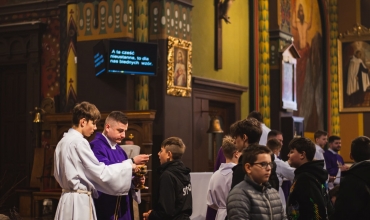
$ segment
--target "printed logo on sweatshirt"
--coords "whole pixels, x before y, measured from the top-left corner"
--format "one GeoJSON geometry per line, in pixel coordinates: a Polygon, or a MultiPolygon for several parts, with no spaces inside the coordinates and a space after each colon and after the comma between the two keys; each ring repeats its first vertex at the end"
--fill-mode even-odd
{"type": "Polygon", "coordinates": [[[185,196],[189,194],[190,191],[191,193],[191,185],[189,182],[188,186],[184,187],[183,190],[183,196],[185,196]]]}

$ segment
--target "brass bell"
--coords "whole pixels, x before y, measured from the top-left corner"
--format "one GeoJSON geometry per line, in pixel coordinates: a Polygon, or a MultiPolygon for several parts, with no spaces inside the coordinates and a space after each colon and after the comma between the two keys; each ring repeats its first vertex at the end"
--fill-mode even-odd
{"type": "Polygon", "coordinates": [[[210,121],[210,125],[208,131],[207,129],[207,133],[222,133],[224,132],[221,127],[219,119],[215,116],[212,116],[211,120],[210,121]]]}
{"type": "Polygon", "coordinates": [[[35,107],[35,110],[30,112],[30,114],[34,114],[33,124],[34,123],[41,123],[43,122],[42,118],[42,114],[46,113],[45,112],[42,108],[35,107]]]}
{"type": "Polygon", "coordinates": [[[42,122],[41,117],[41,113],[40,112],[36,112],[35,115],[33,122],[34,123],[41,123],[42,122]]]}

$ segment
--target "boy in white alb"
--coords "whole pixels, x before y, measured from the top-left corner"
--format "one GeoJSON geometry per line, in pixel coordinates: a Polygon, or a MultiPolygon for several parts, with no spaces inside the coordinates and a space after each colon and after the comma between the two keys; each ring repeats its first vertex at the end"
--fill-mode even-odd
{"type": "MultiPolygon", "coordinates": [[[[119,163],[108,166],[98,161],[91,149],[89,143],[84,137],[88,137],[92,135],[97,128],[96,124],[99,120],[101,116],[99,111],[96,106],[87,102],[83,102],[74,106],[72,120],[73,126],[64,135],[56,147],[54,157],[54,177],[62,188],[62,194],[56,211],[55,220],[71,220],[76,219],[93,220],[97,220],[94,203],[91,197],[98,198],[98,191],[113,195],[126,195],[131,188],[132,174],[136,167],[130,159],[119,163]]],[[[139,155],[133,159],[138,164],[143,164],[149,160],[149,155],[139,155]]]]}
{"type": "Polygon", "coordinates": [[[277,157],[280,153],[282,145],[281,146],[281,142],[277,141],[279,140],[274,138],[267,141],[267,146],[274,154],[275,159],[274,161],[276,164],[276,172],[279,182],[279,193],[280,199],[282,203],[284,211],[285,213],[286,205],[286,201],[284,193],[282,189],[282,184],[284,179],[286,179],[292,181],[294,180],[295,173],[294,175],[295,168],[291,167],[288,163],[277,157]]]}
{"type": "Polygon", "coordinates": [[[231,188],[232,178],[232,172],[233,174],[232,168],[238,163],[238,159],[240,155],[234,143],[236,141],[229,136],[225,136],[221,147],[224,155],[226,159],[226,163],[221,163],[220,167],[212,176],[209,183],[207,195],[207,205],[211,208],[217,210],[217,214],[216,215],[215,220],[224,220],[227,214],[226,207],[226,203],[227,197],[231,188]]]}

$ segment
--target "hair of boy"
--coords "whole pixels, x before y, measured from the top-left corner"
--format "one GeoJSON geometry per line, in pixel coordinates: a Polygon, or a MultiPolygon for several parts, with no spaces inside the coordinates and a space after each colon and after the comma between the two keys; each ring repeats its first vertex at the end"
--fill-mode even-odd
{"type": "Polygon", "coordinates": [[[96,123],[97,122],[100,120],[101,116],[100,112],[99,111],[95,105],[85,101],[77,104],[76,104],[72,111],[72,124],[76,126],[78,126],[79,123],[82,118],[84,118],[88,121],[90,120],[96,123]]]}
{"type": "Polygon", "coordinates": [[[269,140],[268,140],[266,144],[267,147],[272,151],[280,149],[282,147],[280,142],[277,139],[273,138],[269,140]]]}
{"type": "Polygon", "coordinates": [[[261,145],[257,144],[253,144],[247,148],[244,149],[242,153],[242,162],[243,166],[247,163],[248,163],[252,165],[257,161],[257,158],[259,154],[267,154],[271,155],[272,152],[271,151],[268,147],[261,145]]]}
{"type": "Polygon", "coordinates": [[[234,154],[237,150],[237,149],[234,142],[236,141],[231,137],[232,136],[226,135],[223,139],[221,148],[222,148],[223,153],[226,159],[232,159],[234,154]]]}
{"type": "Polygon", "coordinates": [[[322,136],[327,136],[328,133],[325,131],[321,130],[317,130],[314,134],[314,137],[315,141],[316,139],[321,137],[322,136]]]}
{"type": "Polygon", "coordinates": [[[162,142],[161,147],[163,147],[166,151],[170,151],[172,154],[172,159],[174,160],[181,159],[181,158],[185,151],[186,147],[182,140],[183,139],[181,139],[177,137],[169,137],[162,142]]]}
{"type": "Polygon", "coordinates": [[[355,162],[359,162],[363,161],[368,160],[370,159],[370,138],[366,136],[360,136],[353,140],[351,144],[351,155],[355,162]]]}
{"type": "Polygon", "coordinates": [[[316,150],[315,144],[309,139],[307,138],[302,137],[298,138],[294,138],[289,144],[289,149],[293,150],[294,149],[298,152],[302,154],[304,151],[306,154],[306,158],[308,161],[312,161],[314,157],[316,150]]]}
{"type": "Polygon", "coordinates": [[[106,123],[107,125],[110,120],[115,120],[113,121],[119,122],[125,125],[128,123],[128,119],[125,113],[124,113],[120,111],[112,111],[107,117],[105,121],[105,125],[106,123]]]}
{"type": "Polygon", "coordinates": [[[252,111],[252,113],[251,111],[247,117],[247,119],[254,118],[258,120],[258,121],[262,123],[263,122],[263,118],[261,113],[257,111],[252,111]]]}
{"type": "Polygon", "coordinates": [[[328,140],[329,143],[332,143],[337,140],[341,140],[342,139],[338,136],[333,135],[329,137],[328,140]]]}
{"type": "Polygon", "coordinates": [[[243,137],[244,133],[248,138],[248,142],[249,144],[258,143],[262,134],[262,131],[261,124],[257,119],[253,118],[248,118],[236,122],[230,126],[230,132],[231,136],[235,138],[238,137],[243,137]]]}
{"type": "Polygon", "coordinates": [[[282,135],[282,132],[281,132],[277,130],[271,130],[268,134],[267,139],[270,139],[272,137],[276,137],[278,135],[282,135]]]}

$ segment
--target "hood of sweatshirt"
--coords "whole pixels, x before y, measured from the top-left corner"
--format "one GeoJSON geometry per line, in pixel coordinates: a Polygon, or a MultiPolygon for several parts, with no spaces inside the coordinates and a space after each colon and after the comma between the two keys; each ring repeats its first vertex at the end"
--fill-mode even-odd
{"type": "Polygon", "coordinates": [[[309,162],[308,162],[302,165],[294,171],[296,177],[303,173],[308,173],[316,177],[319,182],[323,184],[325,184],[327,179],[328,179],[328,172],[322,168],[324,168],[324,161],[322,160],[317,160],[309,162]]]}
{"type": "Polygon", "coordinates": [[[190,178],[189,173],[190,175],[191,170],[184,165],[182,161],[178,160],[172,160],[174,161],[170,161],[163,164],[158,168],[158,172],[160,176],[163,172],[168,171],[170,172],[179,179],[182,183],[186,183],[186,184],[190,183],[190,178]]]}
{"type": "Polygon", "coordinates": [[[365,160],[367,161],[363,161],[356,163],[347,171],[342,172],[342,176],[344,177],[350,174],[354,175],[360,179],[364,180],[366,183],[370,185],[370,175],[363,175],[369,172],[370,168],[370,160],[365,160]]]}

